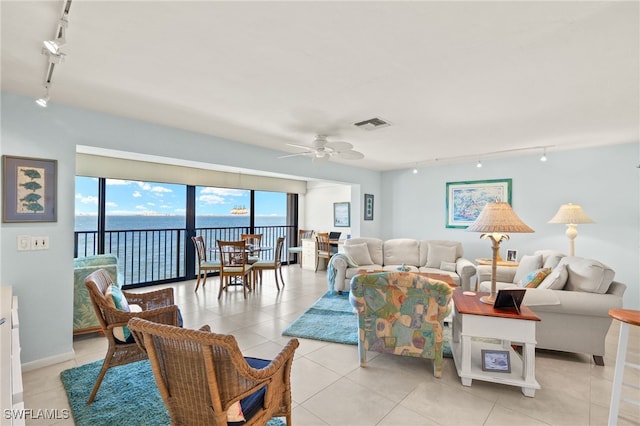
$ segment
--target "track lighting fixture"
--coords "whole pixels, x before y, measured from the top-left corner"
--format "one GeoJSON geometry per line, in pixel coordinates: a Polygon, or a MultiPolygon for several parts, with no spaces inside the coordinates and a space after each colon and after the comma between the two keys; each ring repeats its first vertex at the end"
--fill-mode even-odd
{"type": "Polygon", "coordinates": [[[417,168],[414,168],[412,172],[413,174],[417,174],[418,172],[417,168]]]}
{"type": "Polygon", "coordinates": [[[480,160],[478,160],[476,166],[477,168],[481,168],[482,166],[482,164],[480,160]]]}
{"type": "Polygon", "coordinates": [[[48,105],[48,101],[50,100],[48,90],[48,88],[47,88],[45,96],[37,99],[35,103],[41,107],[46,108],[48,105]]]}
{"type": "Polygon", "coordinates": [[[59,54],[60,47],[66,43],[66,28],[68,24],[67,18],[65,14],[59,21],[58,30],[56,33],[56,37],[52,40],[47,40],[43,42],[44,46],[47,50],[49,52],[53,54],[59,54]]]}
{"type": "Polygon", "coordinates": [[[540,157],[540,161],[542,162],[546,162],[547,160],[546,151],[546,147],[543,151],[543,155],[540,157]]]}

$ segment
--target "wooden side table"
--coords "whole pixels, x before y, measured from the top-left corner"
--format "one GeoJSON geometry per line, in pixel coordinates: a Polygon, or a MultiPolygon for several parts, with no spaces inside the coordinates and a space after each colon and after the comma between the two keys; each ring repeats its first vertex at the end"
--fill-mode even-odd
{"type": "Polygon", "coordinates": [[[453,356],[457,371],[464,386],[471,386],[473,379],[486,381],[521,387],[523,395],[530,397],[535,397],[535,390],[541,388],[535,378],[535,324],[541,319],[528,308],[522,304],[520,314],[509,310],[494,309],[492,305],[482,303],[479,299],[486,292],[470,296],[464,295],[461,287],[453,290],[454,309],[452,345],[453,356]],[[510,372],[496,371],[485,371],[483,367],[482,350],[505,351],[509,354],[510,372]],[[511,347],[512,342],[522,343],[523,349],[522,356],[511,347]],[[490,340],[495,338],[496,344],[490,340]]]}

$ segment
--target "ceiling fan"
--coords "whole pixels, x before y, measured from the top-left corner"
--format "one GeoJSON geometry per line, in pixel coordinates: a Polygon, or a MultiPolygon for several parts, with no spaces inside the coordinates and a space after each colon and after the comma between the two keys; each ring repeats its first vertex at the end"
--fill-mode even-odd
{"type": "Polygon", "coordinates": [[[298,156],[304,156],[311,157],[315,161],[327,161],[332,157],[334,157],[349,160],[357,160],[365,158],[363,153],[353,150],[353,146],[350,142],[341,141],[329,142],[326,135],[317,135],[311,146],[294,144],[287,144],[287,145],[306,150],[299,153],[291,154],[279,157],[280,158],[284,158],[298,156]]]}

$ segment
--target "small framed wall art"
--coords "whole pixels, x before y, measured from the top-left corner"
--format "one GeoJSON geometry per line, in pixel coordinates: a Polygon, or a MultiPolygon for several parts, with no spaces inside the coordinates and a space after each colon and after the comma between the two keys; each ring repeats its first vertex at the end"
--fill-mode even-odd
{"type": "Polygon", "coordinates": [[[509,351],[505,350],[481,350],[482,360],[482,370],[485,371],[511,373],[510,362],[510,356],[509,351]]]}
{"type": "Polygon", "coordinates": [[[373,220],[374,216],[374,195],[370,194],[364,194],[364,220],[369,221],[373,220]]]}
{"type": "Polygon", "coordinates": [[[57,160],[9,156],[3,154],[2,161],[2,198],[3,202],[2,217],[2,222],[57,222],[57,160]]]}
{"type": "Polygon", "coordinates": [[[334,227],[350,227],[350,202],[339,202],[333,204],[334,208],[334,227]]]}

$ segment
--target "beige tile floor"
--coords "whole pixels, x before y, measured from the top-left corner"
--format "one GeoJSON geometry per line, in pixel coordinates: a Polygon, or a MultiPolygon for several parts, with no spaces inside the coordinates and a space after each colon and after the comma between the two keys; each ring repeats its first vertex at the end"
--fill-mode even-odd
{"type": "MultiPolygon", "coordinates": [[[[442,379],[433,378],[431,361],[418,359],[369,353],[367,368],[359,368],[356,346],[301,339],[292,368],[293,424],[298,425],[520,425],[606,425],[619,329],[615,321],[608,335],[605,367],[595,366],[589,356],[538,350],[536,356],[536,377],[542,388],[536,392],[535,398],[524,397],[519,388],[476,381],[469,387],[461,386],[452,359],[446,359],[442,379]]],[[[218,278],[209,278],[207,286],[194,293],[194,281],[172,284],[187,327],[196,328],[208,322],[216,332],[234,334],[245,355],[266,358],[273,357],[288,339],[280,333],[326,291],[326,275],[292,266],[284,269],[286,288],[277,293],[272,275],[265,273],[263,286],[244,300],[241,291],[233,288],[217,300],[218,278]]],[[[105,338],[92,335],[75,338],[74,342],[75,360],[23,373],[26,408],[68,409],[68,402],[59,378],[60,371],[103,358],[106,347],[105,338]]],[[[619,425],[640,425],[640,408],[622,402],[619,425]]],[[[640,353],[640,327],[632,327],[629,352],[640,353]]],[[[627,369],[625,380],[640,385],[640,371],[627,369]]],[[[34,421],[27,424],[74,424],[70,419],[56,422],[34,421]]],[[[640,391],[625,392],[626,397],[640,400],[640,391]]],[[[628,359],[639,364],[640,359],[628,359]]]]}

